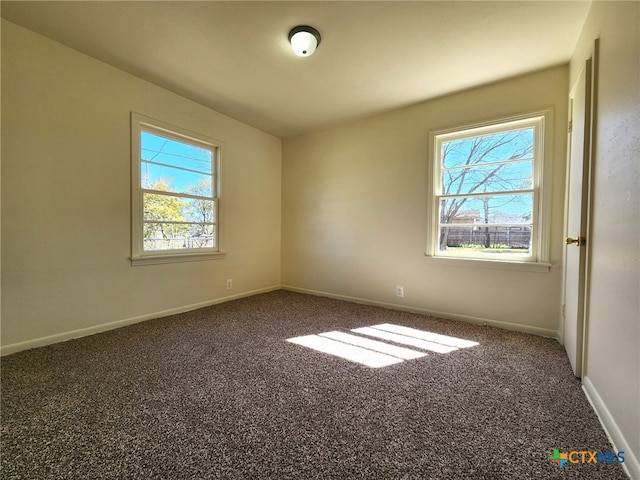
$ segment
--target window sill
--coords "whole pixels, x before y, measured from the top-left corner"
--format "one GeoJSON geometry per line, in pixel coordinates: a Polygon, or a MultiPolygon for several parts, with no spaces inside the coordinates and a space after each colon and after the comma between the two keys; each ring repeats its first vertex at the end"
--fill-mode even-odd
{"type": "Polygon", "coordinates": [[[175,254],[153,255],[138,256],[130,258],[131,264],[133,266],[153,265],[158,264],[175,263],[199,261],[222,259],[226,256],[226,252],[199,252],[197,253],[179,253],[175,254]]]}
{"type": "Polygon", "coordinates": [[[547,273],[550,271],[552,264],[537,262],[511,261],[487,260],[472,258],[446,257],[437,257],[426,255],[425,256],[429,263],[433,263],[434,265],[477,268],[504,270],[519,271],[539,273],[547,273]]]}

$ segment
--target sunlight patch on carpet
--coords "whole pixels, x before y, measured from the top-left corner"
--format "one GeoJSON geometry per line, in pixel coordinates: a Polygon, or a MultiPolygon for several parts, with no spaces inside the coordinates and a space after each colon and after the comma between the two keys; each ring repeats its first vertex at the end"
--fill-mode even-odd
{"type": "Polygon", "coordinates": [[[426,350],[432,351],[438,353],[448,353],[457,349],[457,347],[450,346],[428,341],[413,337],[411,337],[369,327],[361,327],[363,328],[353,329],[354,332],[366,335],[377,337],[381,339],[415,347],[426,350]]]}
{"type": "Polygon", "coordinates": [[[426,340],[440,344],[453,346],[459,348],[466,348],[478,345],[478,342],[462,339],[455,337],[428,332],[408,327],[391,324],[381,324],[372,326],[371,328],[378,329],[426,340]]]}
{"type": "Polygon", "coordinates": [[[374,368],[380,368],[405,361],[399,358],[375,351],[323,337],[319,335],[310,335],[287,339],[288,341],[294,343],[355,362],[374,368]]]}
{"type": "Polygon", "coordinates": [[[381,324],[372,326],[353,329],[349,332],[332,331],[290,338],[287,341],[373,368],[379,368],[423,357],[427,355],[425,351],[443,354],[478,345],[477,342],[393,324],[381,324]]]}
{"type": "Polygon", "coordinates": [[[337,331],[318,334],[321,336],[333,339],[344,343],[358,346],[390,355],[405,360],[419,358],[426,355],[426,353],[377,341],[359,336],[337,331]]]}

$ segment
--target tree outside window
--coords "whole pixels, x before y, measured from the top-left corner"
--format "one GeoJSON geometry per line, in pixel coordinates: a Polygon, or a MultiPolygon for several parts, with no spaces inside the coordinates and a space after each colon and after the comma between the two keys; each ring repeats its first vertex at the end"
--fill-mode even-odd
{"type": "Polygon", "coordinates": [[[219,251],[218,236],[218,189],[219,147],[208,138],[132,113],[133,159],[132,185],[133,189],[132,217],[133,221],[132,260],[162,256],[166,257],[194,253],[215,253],[219,251]]]}
{"type": "Polygon", "coordinates": [[[540,197],[540,178],[542,162],[541,138],[543,117],[539,116],[531,118],[469,129],[463,129],[434,134],[434,205],[438,205],[433,217],[437,220],[432,238],[432,252],[433,256],[536,261],[539,205],[540,197]]]}

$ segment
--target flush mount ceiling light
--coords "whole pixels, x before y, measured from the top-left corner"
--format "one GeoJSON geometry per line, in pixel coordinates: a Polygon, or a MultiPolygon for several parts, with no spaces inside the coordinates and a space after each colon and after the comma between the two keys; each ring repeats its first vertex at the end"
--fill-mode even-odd
{"type": "Polygon", "coordinates": [[[288,37],[291,44],[292,48],[296,55],[301,56],[309,56],[314,53],[315,50],[320,43],[321,39],[321,35],[315,28],[304,25],[293,28],[290,32],[288,37]]]}

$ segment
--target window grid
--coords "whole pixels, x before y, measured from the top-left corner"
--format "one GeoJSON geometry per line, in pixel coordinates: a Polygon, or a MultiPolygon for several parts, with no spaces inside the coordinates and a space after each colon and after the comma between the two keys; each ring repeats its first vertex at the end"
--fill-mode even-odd
{"type": "Polygon", "coordinates": [[[219,163],[220,147],[216,141],[132,112],[132,263],[161,263],[168,261],[195,260],[220,253],[219,238],[219,163]],[[153,262],[153,258],[162,259],[157,262],[153,262]]]}
{"type": "Polygon", "coordinates": [[[542,177],[544,114],[474,127],[432,133],[433,169],[433,193],[432,230],[427,251],[428,256],[489,260],[539,262],[542,257],[540,232],[543,227],[540,209],[542,177]]]}

